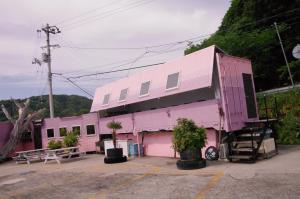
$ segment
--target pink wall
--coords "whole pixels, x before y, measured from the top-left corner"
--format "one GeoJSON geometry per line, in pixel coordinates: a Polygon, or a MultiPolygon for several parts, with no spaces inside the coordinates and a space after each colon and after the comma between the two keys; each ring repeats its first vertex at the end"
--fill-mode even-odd
{"type": "MultiPolygon", "coordinates": [[[[155,156],[170,157],[174,157],[174,150],[172,147],[172,136],[173,138],[172,132],[155,132],[151,133],[145,133],[144,140],[144,144],[145,154],[148,156],[155,156]]],[[[207,147],[211,146],[215,146],[217,145],[216,132],[214,129],[206,129],[207,141],[206,145],[202,150],[202,154],[205,158],[204,154],[207,147]]],[[[176,156],[179,157],[178,153],[176,156]]]]}
{"type": "Polygon", "coordinates": [[[73,126],[80,126],[80,130],[81,130],[80,134],[79,145],[81,151],[95,151],[96,149],[95,144],[99,139],[99,129],[98,122],[97,113],[88,113],[90,114],[86,114],[79,116],[68,117],[60,118],[52,118],[54,119],[46,118],[44,121],[42,127],[42,140],[43,148],[47,148],[48,144],[48,143],[51,139],[62,140],[63,140],[63,138],[59,136],[59,128],[63,127],[67,128],[67,131],[71,131],[73,126]],[[86,125],[95,125],[95,134],[91,135],[87,135],[86,125]],[[54,130],[54,138],[48,138],[47,135],[47,129],[51,129],[52,127],[54,130]]]}
{"type": "Polygon", "coordinates": [[[217,57],[219,74],[220,83],[221,87],[222,105],[225,115],[225,130],[228,131],[235,130],[239,130],[245,126],[245,122],[249,121],[258,120],[258,117],[254,118],[248,119],[247,115],[246,100],[243,82],[242,73],[252,74],[252,68],[251,63],[249,60],[217,53],[217,57]]]}
{"type": "Polygon", "coordinates": [[[100,87],[96,89],[95,95],[91,109],[91,112],[97,111],[119,106],[156,98],[161,97],[192,90],[211,86],[214,58],[215,46],[211,46],[204,49],[182,57],[176,60],[163,64],[151,67],[130,76],[100,87]],[[179,88],[166,91],[165,87],[166,87],[167,78],[169,74],[177,73],[179,71],[179,88]],[[151,81],[150,86],[149,95],[142,97],[139,96],[141,84],[147,81],[151,81]],[[128,88],[128,95],[126,101],[119,102],[120,90],[128,88]],[[106,94],[110,94],[109,104],[105,106],[102,105],[103,99],[106,94]]]}

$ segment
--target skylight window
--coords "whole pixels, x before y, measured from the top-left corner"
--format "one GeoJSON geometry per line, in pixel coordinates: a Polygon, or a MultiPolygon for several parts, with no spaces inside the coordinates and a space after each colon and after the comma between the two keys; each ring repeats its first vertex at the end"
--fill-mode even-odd
{"type": "Polygon", "coordinates": [[[179,72],[176,72],[178,73],[174,73],[169,75],[168,76],[166,87],[167,91],[169,89],[177,88],[178,87],[179,77],[179,72]]]}
{"type": "Polygon", "coordinates": [[[103,103],[101,104],[106,105],[109,103],[110,94],[106,94],[103,99],[103,103]]]}
{"type": "Polygon", "coordinates": [[[122,89],[120,93],[119,100],[119,101],[123,101],[126,100],[128,92],[128,88],[124,89],[122,89]]]}
{"type": "Polygon", "coordinates": [[[146,81],[148,82],[144,82],[141,84],[140,95],[140,96],[144,96],[149,94],[150,82],[151,81],[146,81]]]}

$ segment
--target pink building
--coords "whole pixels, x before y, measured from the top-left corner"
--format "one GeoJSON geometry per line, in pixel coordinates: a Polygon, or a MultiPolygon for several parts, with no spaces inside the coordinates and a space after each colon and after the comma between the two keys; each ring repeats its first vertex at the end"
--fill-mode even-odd
{"type": "Polygon", "coordinates": [[[129,77],[121,79],[96,89],[90,114],[63,118],[45,119],[42,128],[42,139],[43,147],[47,146],[48,141],[52,139],[62,139],[63,135],[61,132],[69,131],[76,128],[80,129],[80,148],[85,151],[95,151],[95,142],[101,139],[111,137],[111,131],[106,127],[107,123],[114,120],[122,123],[123,128],[118,131],[118,139],[131,139],[139,143],[143,143],[146,155],[173,157],[174,153],[172,146],[172,130],[178,118],[188,118],[194,120],[196,124],[207,129],[207,142],[206,147],[213,146],[218,146],[219,139],[219,132],[230,132],[239,130],[245,127],[245,123],[258,120],[257,108],[253,80],[251,62],[246,59],[230,56],[226,54],[215,46],[209,47],[164,64],[150,67],[129,77]]]}

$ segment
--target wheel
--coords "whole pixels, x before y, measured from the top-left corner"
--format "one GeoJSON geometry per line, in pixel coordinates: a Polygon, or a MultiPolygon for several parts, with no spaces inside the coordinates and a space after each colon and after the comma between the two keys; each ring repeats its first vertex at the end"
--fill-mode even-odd
{"type": "Polygon", "coordinates": [[[210,146],[206,149],[205,154],[205,158],[208,160],[217,160],[219,159],[219,155],[218,150],[217,148],[213,146],[210,146]]]}
{"type": "Polygon", "coordinates": [[[183,170],[187,170],[203,168],[206,166],[206,162],[203,158],[202,160],[179,160],[176,162],[177,168],[183,170]]]}

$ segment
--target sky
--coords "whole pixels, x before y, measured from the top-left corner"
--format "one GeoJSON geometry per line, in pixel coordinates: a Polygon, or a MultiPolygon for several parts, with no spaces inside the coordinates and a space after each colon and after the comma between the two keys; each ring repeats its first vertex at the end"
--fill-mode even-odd
{"type": "Polygon", "coordinates": [[[129,68],[169,61],[183,56],[185,48],[192,43],[199,43],[210,34],[215,32],[220,25],[223,17],[230,5],[230,0],[109,0],[91,0],[87,1],[79,0],[0,0],[0,99],[23,98],[48,94],[47,76],[48,68],[45,62],[41,66],[32,63],[33,58],[41,59],[41,54],[47,52],[41,47],[46,45],[46,38],[44,32],[37,33],[37,30],[42,28],[48,23],[52,26],[57,26],[62,32],[58,34],[50,34],[50,41],[52,45],[57,44],[61,47],[51,48],[52,62],[53,82],[53,94],[74,94],[91,97],[70,83],[67,78],[73,81],[87,92],[93,95],[96,88],[110,82],[130,75],[142,69],[78,78],[73,78],[87,74],[129,68]]]}

